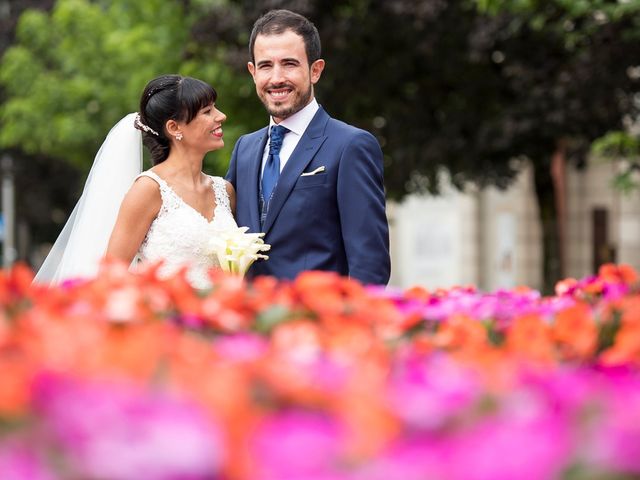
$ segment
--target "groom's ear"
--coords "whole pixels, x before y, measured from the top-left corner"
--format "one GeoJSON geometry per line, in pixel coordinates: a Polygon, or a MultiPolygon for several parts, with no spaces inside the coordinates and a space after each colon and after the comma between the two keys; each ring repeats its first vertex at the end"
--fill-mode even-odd
{"type": "Polygon", "coordinates": [[[247,64],[247,68],[249,72],[254,79],[255,82],[255,66],[252,62],[248,62],[247,64]]]}
{"type": "Polygon", "coordinates": [[[325,61],[322,59],[318,59],[310,65],[310,78],[312,85],[318,82],[321,76],[323,70],[325,66],[325,61]]]}

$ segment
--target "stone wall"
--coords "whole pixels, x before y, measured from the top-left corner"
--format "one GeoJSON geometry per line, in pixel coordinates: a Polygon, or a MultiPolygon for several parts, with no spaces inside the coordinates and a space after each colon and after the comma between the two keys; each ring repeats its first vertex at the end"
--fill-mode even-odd
{"type": "MultiPolygon", "coordinates": [[[[540,290],[542,281],[541,264],[541,233],[531,169],[526,168],[510,188],[504,191],[492,188],[479,192],[461,193],[452,188],[446,189],[440,197],[411,195],[401,203],[390,203],[388,209],[391,231],[392,271],[391,285],[405,288],[414,285],[422,285],[428,288],[447,287],[454,285],[474,284],[485,291],[524,285],[540,290]]],[[[615,170],[612,163],[592,161],[588,169],[567,168],[567,227],[565,276],[581,277],[594,273],[595,235],[606,239],[606,252],[600,244],[600,258],[630,264],[640,271],[640,191],[626,196],[610,187],[615,170]]]]}

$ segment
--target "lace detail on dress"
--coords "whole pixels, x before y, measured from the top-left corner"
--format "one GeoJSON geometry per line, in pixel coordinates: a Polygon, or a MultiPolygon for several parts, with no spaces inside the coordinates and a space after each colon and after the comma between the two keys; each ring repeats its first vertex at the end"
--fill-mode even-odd
{"type": "Polygon", "coordinates": [[[223,178],[210,176],[216,204],[212,220],[208,221],[203,215],[185,202],[165,181],[152,171],[147,171],[138,175],[149,177],[158,183],[161,195],[162,205],[156,217],[153,221],[138,251],[138,258],[144,262],[155,262],[163,259],[163,264],[160,270],[160,275],[169,276],[184,266],[189,266],[188,279],[196,288],[206,288],[211,285],[207,273],[208,269],[220,266],[215,256],[207,254],[207,245],[214,231],[237,226],[230,209],[230,202],[226,188],[226,183],[223,178]]]}

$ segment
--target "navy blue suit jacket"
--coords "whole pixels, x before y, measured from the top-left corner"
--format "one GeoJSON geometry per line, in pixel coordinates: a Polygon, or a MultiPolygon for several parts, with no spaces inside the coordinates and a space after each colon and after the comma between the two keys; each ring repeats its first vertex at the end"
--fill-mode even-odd
{"type": "Polygon", "coordinates": [[[261,230],[259,215],[259,183],[263,153],[268,137],[268,127],[241,137],[235,145],[227,177],[237,191],[236,218],[239,226],[248,226],[251,232],[265,231],[265,242],[271,245],[269,260],[253,263],[249,276],[268,275],[291,280],[304,270],[327,270],[350,276],[367,284],[387,284],[390,274],[389,239],[385,205],[382,153],[378,141],[369,133],[332,118],[320,107],[284,167],[274,191],[265,224],[261,230]],[[324,166],[324,172],[301,177],[304,172],[310,172],[324,166]]]}

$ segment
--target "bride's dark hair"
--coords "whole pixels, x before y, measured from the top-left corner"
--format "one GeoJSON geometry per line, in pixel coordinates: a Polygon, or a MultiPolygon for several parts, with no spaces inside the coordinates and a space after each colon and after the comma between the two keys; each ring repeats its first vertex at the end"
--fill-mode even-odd
{"type": "Polygon", "coordinates": [[[216,101],[217,94],[213,87],[202,81],[194,78],[177,75],[163,75],[150,81],[144,89],[140,102],[139,114],[141,126],[137,122],[135,127],[142,131],[143,144],[150,150],[152,163],[156,165],[166,160],[170,151],[170,141],[164,128],[167,121],[171,119],[188,123],[193,120],[200,110],[216,101]]]}

